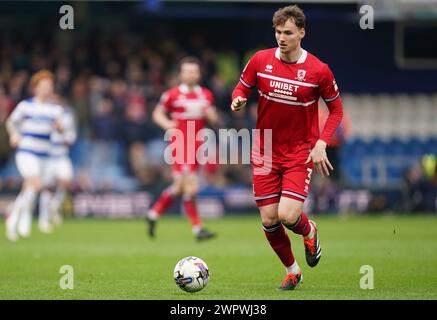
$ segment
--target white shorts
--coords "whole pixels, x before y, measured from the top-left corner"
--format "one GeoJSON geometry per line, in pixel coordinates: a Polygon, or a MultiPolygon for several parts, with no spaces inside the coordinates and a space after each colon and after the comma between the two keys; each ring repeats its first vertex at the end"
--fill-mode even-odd
{"type": "Polygon", "coordinates": [[[37,156],[31,153],[18,151],[15,156],[16,164],[18,170],[20,174],[23,178],[34,178],[38,177],[42,178],[45,174],[47,163],[47,158],[37,156]]]}
{"type": "Polygon", "coordinates": [[[73,178],[73,166],[71,160],[67,157],[58,157],[54,158],[49,158],[47,164],[47,169],[43,181],[45,186],[50,186],[55,184],[59,180],[71,181],[73,178]]]}

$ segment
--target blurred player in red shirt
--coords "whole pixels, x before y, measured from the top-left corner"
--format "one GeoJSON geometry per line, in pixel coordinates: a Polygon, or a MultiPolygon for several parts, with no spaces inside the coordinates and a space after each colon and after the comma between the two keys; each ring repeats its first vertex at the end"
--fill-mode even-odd
{"type": "Polygon", "coordinates": [[[259,51],[252,57],[244,69],[239,82],[233,92],[231,108],[236,111],[244,107],[252,89],[257,87],[259,95],[257,129],[261,130],[261,142],[264,130],[271,129],[272,136],[271,155],[265,155],[266,146],[259,145],[259,155],[252,151],[252,169],[254,196],[260,211],[264,232],[271,246],[285,267],[287,274],[279,289],[284,290],[292,290],[303,281],[302,273],[293,255],[289,238],[283,226],[303,237],[307,264],[311,267],[316,266],[321,256],[321,249],[316,224],[302,212],[303,204],[309,191],[312,170],[327,177],[333,169],[326,155],[326,148],[332,135],[341,122],[343,113],[341,100],[336,82],[328,65],[324,63],[301,47],[301,41],[305,35],[305,15],[297,5],[283,7],[274,13],[273,22],[278,47],[259,51]],[[318,103],[320,97],[324,99],[330,112],[323,131],[319,134],[318,103]],[[259,156],[269,158],[262,166],[257,160],[259,156]]]}
{"type": "Polygon", "coordinates": [[[195,199],[198,192],[198,184],[197,171],[199,165],[196,156],[196,152],[202,141],[196,140],[196,135],[205,125],[205,119],[212,124],[218,123],[218,117],[214,103],[214,99],[211,91],[199,85],[201,78],[201,70],[200,61],[193,57],[185,57],[180,64],[179,76],[181,84],[164,92],[153,113],[153,120],[164,130],[177,130],[181,135],[171,135],[171,144],[180,150],[184,151],[182,155],[174,155],[172,170],[174,180],[172,185],[165,189],[157,201],[148,213],[147,218],[149,235],[154,238],[157,219],[172,205],[177,197],[182,196],[184,209],[191,224],[193,232],[197,240],[211,239],[216,234],[203,228],[201,220],[198,214],[195,199]]]}

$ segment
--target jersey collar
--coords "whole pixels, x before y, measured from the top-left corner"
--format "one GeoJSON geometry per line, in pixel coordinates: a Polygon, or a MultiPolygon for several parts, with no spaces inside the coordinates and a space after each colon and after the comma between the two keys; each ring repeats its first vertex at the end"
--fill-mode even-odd
{"type": "MultiPolygon", "coordinates": [[[[184,94],[186,94],[190,92],[189,87],[185,84],[180,84],[179,87],[180,92],[184,94]]],[[[196,85],[193,90],[193,92],[198,93],[201,91],[201,87],[198,85],[196,85]]]]}
{"type": "MultiPolygon", "coordinates": [[[[295,64],[297,64],[304,63],[306,60],[308,54],[306,50],[302,48],[302,53],[298,60],[297,60],[295,64]]],[[[278,47],[275,52],[275,57],[279,60],[283,62],[284,62],[280,57],[280,48],[278,47]]]]}

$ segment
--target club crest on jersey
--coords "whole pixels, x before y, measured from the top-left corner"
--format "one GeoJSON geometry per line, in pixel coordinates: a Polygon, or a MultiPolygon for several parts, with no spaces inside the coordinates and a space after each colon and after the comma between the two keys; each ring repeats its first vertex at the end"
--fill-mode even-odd
{"type": "Polygon", "coordinates": [[[272,72],[273,66],[269,64],[267,66],[266,64],[265,71],[268,72],[272,72]]]}
{"type": "Polygon", "coordinates": [[[306,71],[302,69],[299,69],[297,73],[297,75],[296,79],[300,81],[304,81],[305,79],[306,71]]]}

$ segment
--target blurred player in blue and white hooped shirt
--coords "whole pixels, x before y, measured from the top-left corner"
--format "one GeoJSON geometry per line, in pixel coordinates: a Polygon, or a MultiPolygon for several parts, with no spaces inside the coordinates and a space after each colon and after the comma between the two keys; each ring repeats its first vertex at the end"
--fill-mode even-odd
{"type": "Polygon", "coordinates": [[[37,193],[41,190],[42,182],[47,161],[51,147],[51,136],[54,131],[62,131],[61,115],[63,111],[62,107],[50,101],[54,90],[54,76],[49,70],[41,70],[33,75],[30,82],[34,97],[28,99],[20,102],[11,114],[7,121],[7,128],[9,135],[11,147],[17,148],[16,153],[16,164],[19,172],[23,179],[22,188],[15,201],[11,211],[7,216],[6,225],[6,237],[11,241],[17,241],[19,236],[24,237],[29,237],[31,233],[32,215],[37,193]]]}
{"type": "Polygon", "coordinates": [[[51,147],[46,171],[43,178],[43,189],[40,194],[39,203],[39,228],[41,232],[48,233],[52,232],[53,228],[52,223],[59,226],[62,222],[61,207],[67,191],[70,190],[73,177],[73,166],[69,154],[70,147],[76,140],[77,136],[76,123],[73,111],[60,96],[54,95],[51,100],[58,105],[62,106],[63,110],[60,120],[63,128],[62,132],[56,130],[52,132],[51,139],[52,147],[51,147]]]}

